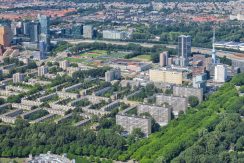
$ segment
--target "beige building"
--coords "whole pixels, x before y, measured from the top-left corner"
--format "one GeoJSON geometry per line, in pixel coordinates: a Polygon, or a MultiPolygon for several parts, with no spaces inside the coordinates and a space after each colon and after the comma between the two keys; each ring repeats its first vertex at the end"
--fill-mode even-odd
{"type": "Polygon", "coordinates": [[[161,82],[173,84],[182,84],[183,80],[183,73],[178,71],[166,70],[149,70],[150,81],[157,82],[161,82]]]}
{"type": "Polygon", "coordinates": [[[71,66],[70,65],[69,61],[65,60],[63,62],[62,60],[59,64],[61,69],[62,68],[63,70],[67,70],[66,69],[71,66]]]}
{"type": "Polygon", "coordinates": [[[160,66],[163,67],[168,65],[168,52],[166,51],[161,53],[160,54],[160,58],[159,56],[160,60],[160,66]]]}
{"type": "Polygon", "coordinates": [[[10,46],[11,40],[12,42],[12,36],[13,38],[11,29],[5,26],[0,26],[0,45],[6,46],[6,47],[10,46]]]}

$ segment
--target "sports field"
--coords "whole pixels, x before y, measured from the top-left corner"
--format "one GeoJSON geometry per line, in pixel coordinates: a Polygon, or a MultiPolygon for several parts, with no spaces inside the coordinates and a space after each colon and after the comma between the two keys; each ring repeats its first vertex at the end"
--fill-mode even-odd
{"type": "Polygon", "coordinates": [[[144,62],[150,62],[151,60],[151,56],[149,55],[144,54],[146,55],[141,55],[131,58],[132,60],[136,60],[144,62]]]}
{"type": "Polygon", "coordinates": [[[90,51],[87,52],[83,53],[82,53],[79,55],[77,55],[70,57],[64,59],[70,62],[77,63],[83,63],[83,64],[91,66],[98,62],[105,62],[111,59],[118,58],[124,58],[129,52],[118,51],[114,51],[98,50],[94,50],[90,51]]]}
{"type": "Polygon", "coordinates": [[[0,158],[0,163],[8,163],[16,161],[18,163],[23,163],[25,160],[25,158],[10,158],[12,159],[8,158],[0,158]]]}

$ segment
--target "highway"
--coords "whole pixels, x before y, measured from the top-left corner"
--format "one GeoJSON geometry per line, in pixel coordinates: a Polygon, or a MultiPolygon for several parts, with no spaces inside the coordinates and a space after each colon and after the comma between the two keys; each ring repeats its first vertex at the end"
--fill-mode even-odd
{"type": "MultiPolygon", "coordinates": [[[[98,40],[93,40],[75,39],[57,39],[53,41],[64,41],[68,42],[72,44],[87,43],[96,43],[94,42],[101,43],[111,44],[118,45],[127,45],[131,43],[140,45],[144,47],[148,47],[150,48],[154,46],[155,45],[161,45],[159,44],[151,43],[144,43],[132,42],[116,41],[98,40]]],[[[216,55],[220,57],[224,57],[225,56],[230,59],[233,60],[243,60],[244,62],[244,52],[242,53],[233,52],[220,50],[216,50],[216,55]]],[[[192,52],[199,52],[205,54],[211,54],[212,49],[206,48],[196,47],[192,47],[192,52]]],[[[161,44],[165,46],[168,48],[176,48],[176,45],[171,45],[161,44]]]]}

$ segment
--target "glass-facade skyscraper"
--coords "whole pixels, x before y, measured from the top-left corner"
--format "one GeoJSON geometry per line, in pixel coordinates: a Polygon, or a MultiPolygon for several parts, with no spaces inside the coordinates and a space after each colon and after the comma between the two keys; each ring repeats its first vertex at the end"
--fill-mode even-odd
{"type": "Polygon", "coordinates": [[[188,66],[189,62],[188,58],[191,54],[191,36],[182,35],[178,37],[178,55],[180,59],[180,66],[185,67],[183,66],[188,66]]]}
{"type": "Polygon", "coordinates": [[[41,28],[40,32],[43,34],[49,35],[50,33],[49,29],[50,27],[50,17],[49,17],[45,15],[39,15],[38,18],[41,28]]]}
{"type": "Polygon", "coordinates": [[[40,41],[39,44],[40,55],[40,59],[46,59],[47,57],[47,46],[45,42],[46,41],[40,41]]]}

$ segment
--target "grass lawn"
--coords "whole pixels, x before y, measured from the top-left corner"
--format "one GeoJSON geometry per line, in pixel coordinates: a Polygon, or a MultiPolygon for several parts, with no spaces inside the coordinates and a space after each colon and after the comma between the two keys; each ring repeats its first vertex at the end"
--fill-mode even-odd
{"type": "Polygon", "coordinates": [[[79,56],[86,57],[95,58],[100,56],[107,55],[107,51],[105,50],[92,50],[94,51],[85,52],[87,53],[83,53],[79,56]]]}
{"type": "Polygon", "coordinates": [[[11,158],[13,159],[7,158],[0,158],[0,163],[8,163],[15,160],[17,163],[23,163],[25,160],[25,158],[11,158]]]}
{"type": "Polygon", "coordinates": [[[131,58],[132,60],[136,60],[148,62],[151,61],[151,56],[149,55],[141,55],[131,58]]]}
{"type": "Polygon", "coordinates": [[[68,57],[64,59],[70,62],[77,63],[82,63],[86,60],[84,59],[78,58],[68,57]]]}

